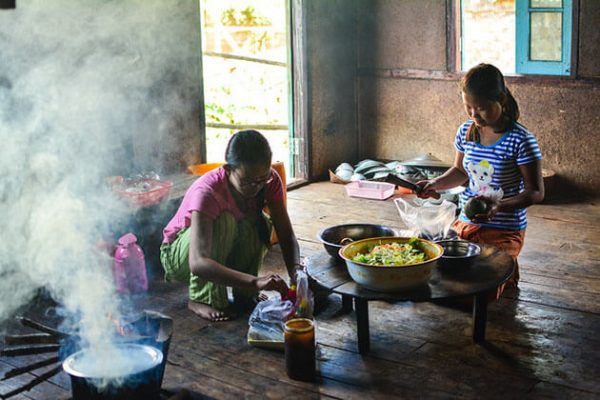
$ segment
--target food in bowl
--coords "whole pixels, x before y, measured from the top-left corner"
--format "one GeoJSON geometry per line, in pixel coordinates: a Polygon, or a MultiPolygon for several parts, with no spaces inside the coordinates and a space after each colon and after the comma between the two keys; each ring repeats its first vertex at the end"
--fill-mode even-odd
{"type": "Polygon", "coordinates": [[[374,244],[368,247],[366,253],[359,253],[352,258],[352,261],[363,263],[375,266],[404,266],[419,263],[427,260],[427,256],[419,247],[418,238],[414,237],[405,242],[395,242],[379,244],[374,244]]]}
{"type": "Polygon", "coordinates": [[[383,292],[391,292],[403,290],[426,284],[430,277],[434,266],[443,253],[442,246],[422,238],[398,237],[386,237],[370,238],[356,241],[345,246],[339,251],[340,256],[345,262],[350,276],[357,284],[371,290],[383,292]],[[376,246],[394,243],[405,244],[409,243],[425,254],[424,261],[408,264],[389,264],[385,266],[377,266],[353,260],[356,255],[367,253],[376,246]]]}

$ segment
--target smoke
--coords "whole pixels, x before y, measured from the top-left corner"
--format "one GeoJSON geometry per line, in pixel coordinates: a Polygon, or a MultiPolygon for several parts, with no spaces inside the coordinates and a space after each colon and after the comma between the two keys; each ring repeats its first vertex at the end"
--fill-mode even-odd
{"type": "Polygon", "coordinates": [[[111,227],[127,218],[128,211],[105,186],[105,178],[111,175],[126,175],[148,169],[161,170],[176,150],[172,145],[191,133],[198,135],[198,47],[193,37],[199,28],[197,4],[187,1],[94,1],[75,3],[65,0],[20,0],[16,10],[0,11],[0,139],[2,146],[0,161],[0,228],[4,235],[0,243],[0,322],[13,317],[15,311],[32,300],[38,288],[45,287],[70,316],[76,316],[82,344],[98,354],[107,354],[114,344],[109,341],[115,325],[106,315],[119,316],[119,304],[113,281],[110,256],[98,251],[98,243],[111,233],[111,227]]]}

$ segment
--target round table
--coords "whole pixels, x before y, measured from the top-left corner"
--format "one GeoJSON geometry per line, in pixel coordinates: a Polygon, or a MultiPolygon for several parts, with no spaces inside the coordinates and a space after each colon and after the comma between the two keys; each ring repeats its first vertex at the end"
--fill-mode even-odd
{"type": "Polygon", "coordinates": [[[368,353],[370,345],[369,328],[368,302],[372,300],[395,301],[413,301],[417,302],[461,298],[468,296],[473,296],[473,328],[472,335],[474,342],[479,343],[485,340],[485,330],[487,315],[488,294],[510,278],[514,271],[516,263],[513,257],[495,247],[487,245],[481,245],[481,253],[470,266],[447,269],[436,265],[427,284],[407,290],[390,293],[379,292],[366,289],[354,282],[349,275],[344,261],[330,256],[324,251],[314,256],[309,257],[305,262],[308,275],[320,285],[329,290],[342,296],[342,305],[345,310],[351,310],[353,300],[356,313],[358,343],[359,353],[368,353]]]}

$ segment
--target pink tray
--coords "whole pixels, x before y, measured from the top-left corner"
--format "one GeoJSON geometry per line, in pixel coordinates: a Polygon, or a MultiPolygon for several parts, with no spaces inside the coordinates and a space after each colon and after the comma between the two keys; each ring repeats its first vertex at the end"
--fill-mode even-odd
{"type": "Polygon", "coordinates": [[[382,182],[362,181],[355,181],[348,184],[345,186],[348,196],[374,199],[383,200],[389,198],[394,194],[395,186],[394,184],[382,182]]]}

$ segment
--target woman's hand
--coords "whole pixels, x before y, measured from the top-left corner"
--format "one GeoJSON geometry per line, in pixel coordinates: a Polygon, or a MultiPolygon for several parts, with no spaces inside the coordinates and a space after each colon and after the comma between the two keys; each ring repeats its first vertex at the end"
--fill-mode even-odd
{"type": "Polygon", "coordinates": [[[288,287],[285,281],[278,275],[274,274],[271,275],[256,277],[253,282],[255,287],[258,291],[267,290],[273,290],[278,292],[283,295],[288,293],[288,287]]]}
{"type": "Polygon", "coordinates": [[[416,185],[421,189],[416,193],[419,198],[428,198],[432,197],[436,199],[440,199],[440,194],[436,190],[436,185],[437,181],[434,179],[429,180],[425,180],[416,182],[416,185]]]}

